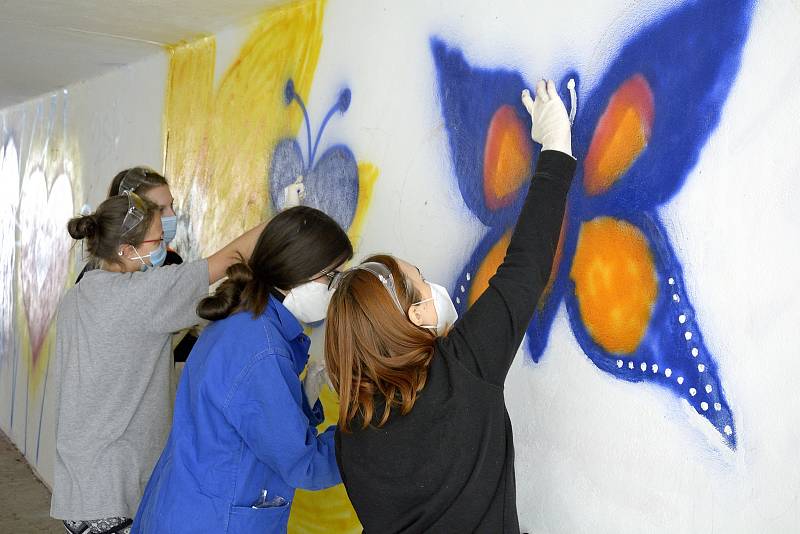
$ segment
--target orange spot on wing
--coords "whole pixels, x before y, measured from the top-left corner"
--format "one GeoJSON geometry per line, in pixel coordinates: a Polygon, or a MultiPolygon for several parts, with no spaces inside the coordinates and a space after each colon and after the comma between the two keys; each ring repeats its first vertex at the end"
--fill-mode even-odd
{"type": "Polygon", "coordinates": [[[473,282],[470,288],[468,298],[468,305],[471,306],[488,287],[489,280],[496,272],[503,261],[510,242],[511,235],[511,231],[507,231],[489,251],[481,263],[474,276],[473,282]]]}
{"type": "Polygon", "coordinates": [[[484,157],[484,195],[487,206],[492,210],[496,210],[512,203],[521,185],[531,177],[532,147],[528,132],[511,106],[505,104],[497,110],[492,118],[487,135],[484,157]]]}
{"type": "Polygon", "coordinates": [[[628,222],[608,217],[599,217],[582,225],[570,275],[575,284],[575,291],[582,320],[591,337],[608,352],[616,354],[625,354],[634,352],[645,335],[657,295],[658,287],[653,258],[646,237],[637,227],[628,222]]]}
{"type": "Polygon", "coordinates": [[[653,95],[647,80],[638,73],[622,84],[612,97],[595,130],[584,164],[584,186],[588,195],[596,195],[604,192],[616,182],[619,178],[634,162],[647,145],[650,137],[654,115],[653,95]]]}

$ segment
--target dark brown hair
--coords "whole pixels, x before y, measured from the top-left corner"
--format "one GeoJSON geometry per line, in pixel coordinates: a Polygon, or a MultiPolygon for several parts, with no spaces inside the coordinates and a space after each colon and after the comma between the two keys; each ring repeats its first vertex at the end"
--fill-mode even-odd
{"type": "Polygon", "coordinates": [[[344,230],[330,217],[319,210],[304,206],[298,206],[283,211],[270,220],[259,237],[249,261],[233,264],[226,271],[227,279],[216,289],[215,294],[202,300],[198,306],[198,315],[209,320],[221,320],[238,311],[248,311],[257,316],[264,312],[270,293],[273,289],[288,290],[309,280],[331,265],[338,265],[350,259],[353,253],[352,246],[344,230]]]}
{"type": "MultiPolygon", "coordinates": [[[[340,399],[339,428],[348,432],[354,420],[364,429],[373,422],[377,402],[384,405],[377,426],[385,425],[393,407],[399,407],[402,414],[409,413],[426,382],[429,363],[434,353],[435,334],[429,330],[415,325],[397,307],[387,290],[375,275],[367,271],[354,269],[342,275],[328,309],[325,342],[325,358],[329,377],[340,399]]],[[[422,298],[404,274],[395,259],[388,255],[375,255],[365,261],[378,262],[388,267],[394,279],[399,302],[405,311],[422,298]]]]}
{"type": "Polygon", "coordinates": [[[120,187],[124,179],[126,188],[140,195],[144,195],[150,190],[160,186],[168,186],[167,180],[159,173],[152,169],[142,166],[137,166],[119,172],[113,179],[109,188],[108,198],[122,194],[120,187]]]}
{"type": "Polygon", "coordinates": [[[107,199],[101,203],[95,212],[88,215],[72,218],[67,225],[68,232],[72,238],[77,240],[86,239],[86,249],[95,262],[103,261],[113,263],[119,263],[118,249],[120,244],[139,245],[144,239],[158,210],[157,206],[145,198],[139,197],[143,211],[144,217],[139,223],[123,236],[123,222],[129,209],[129,199],[127,195],[118,195],[107,199]]]}

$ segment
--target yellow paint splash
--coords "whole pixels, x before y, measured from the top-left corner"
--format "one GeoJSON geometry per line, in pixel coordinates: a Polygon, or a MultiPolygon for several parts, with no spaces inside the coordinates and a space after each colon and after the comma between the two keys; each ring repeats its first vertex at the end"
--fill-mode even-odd
{"type": "Polygon", "coordinates": [[[359,162],[358,167],[359,187],[356,212],[348,232],[348,236],[356,249],[360,239],[366,213],[371,200],[373,189],[379,173],[379,169],[373,164],[366,162],[359,162]]]}
{"type": "Polygon", "coordinates": [[[189,230],[189,234],[200,239],[203,228],[203,199],[207,192],[208,171],[207,122],[212,112],[212,91],[216,50],[216,43],[214,37],[206,37],[191,43],[183,43],[168,48],[170,59],[163,126],[164,130],[164,173],[168,177],[178,213],[200,223],[189,230]]]}
{"type": "Polygon", "coordinates": [[[191,251],[202,256],[212,253],[248,228],[262,221],[269,212],[267,176],[272,150],[279,139],[296,136],[302,120],[302,112],[295,106],[286,106],[283,100],[284,87],[288,79],[294,80],[295,90],[304,98],[308,97],[322,42],[323,1],[307,1],[270,9],[263,14],[237,56],[223,76],[217,91],[213,90],[216,45],[213,37],[169,47],[171,54],[165,117],[165,174],[170,179],[178,210],[191,221],[190,242],[177,245],[191,245],[191,251]]]}
{"type": "MultiPolygon", "coordinates": [[[[289,532],[308,534],[350,533],[355,534],[362,532],[362,528],[354,511],[349,503],[346,491],[342,484],[329,489],[318,491],[297,490],[292,507],[289,524],[289,532]]],[[[336,394],[329,387],[323,387],[320,393],[320,400],[323,404],[325,419],[317,428],[320,432],[337,423],[339,406],[336,394]]]]}

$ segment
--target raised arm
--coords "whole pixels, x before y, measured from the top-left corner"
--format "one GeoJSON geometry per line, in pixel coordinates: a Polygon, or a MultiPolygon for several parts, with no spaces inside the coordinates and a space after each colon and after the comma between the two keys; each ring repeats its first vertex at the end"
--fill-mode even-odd
{"type": "Polygon", "coordinates": [[[242,260],[240,259],[248,260],[262,231],[267,224],[264,222],[246,232],[215,253],[208,257],[209,284],[213,284],[225,276],[225,272],[229,266],[242,260]]]}
{"type": "Polygon", "coordinates": [[[570,123],[565,109],[552,82],[539,81],[536,90],[536,100],[532,102],[527,90],[523,94],[523,102],[533,118],[532,138],[543,145],[533,179],[503,262],[489,282],[488,287],[467,312],[457,321],[449,334],[441,340],[443,350],[450,350],[469,369],[482,378],[499,386],[503,385],[506,375],[531,320],[536,306],[549,277],[564,215],[567,196],[576,165],[571,153],[570,123]]]}
{"type": "MultiPolygon", "coordinates": [[[[265,222],[246,232],[212,255],[208,257],[209,275],[209,283],[213,284],[225,276],[225,272],[229,266],[244,259],[248,260],[267,222],[265,222]]],[[[305,191],[301,176],[297,181],[284,188],[284,209],[300,205],[305,196],[305,191]]]]}

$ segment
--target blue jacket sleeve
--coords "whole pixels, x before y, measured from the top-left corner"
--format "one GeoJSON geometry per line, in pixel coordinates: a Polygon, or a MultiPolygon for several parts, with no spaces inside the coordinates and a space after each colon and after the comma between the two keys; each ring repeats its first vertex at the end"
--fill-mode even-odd
{"type": "Polygon", "coordinates": [[[293,487],[314,490],[338,485],[341,481],[335,457],[334,434],[332,429],[318,435],[316,429],[304,412],[303,405],[308,403],[304,399],[301,383],[288,359],[279,355],[267,355],[255,361],[237,382],[224,409],[225,416],[256,456],[280,475],[287,484],[293,487]]]}
{"type": "Polygon", "coordinates": [[[310,424],[315,427],[322,423],[325,419],[324,410],[320,399],[316,401],[314,406],[311,407],[305,394],[303,394],[303,402],[302,406],[303,412],[309,420],[310,424]]]}

